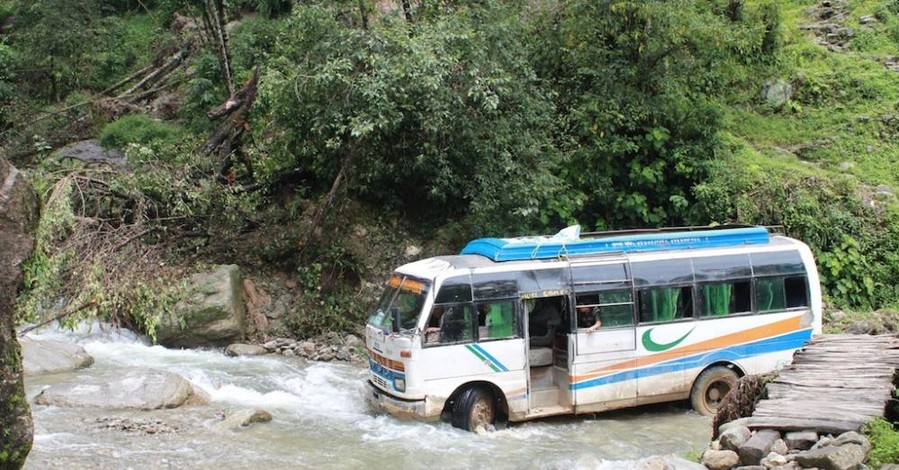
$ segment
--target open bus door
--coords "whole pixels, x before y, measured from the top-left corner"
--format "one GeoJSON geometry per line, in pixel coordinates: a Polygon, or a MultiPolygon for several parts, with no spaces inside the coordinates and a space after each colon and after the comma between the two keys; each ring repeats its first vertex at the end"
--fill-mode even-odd
{"type": "Polygon", "coordinates": [[[578,259],[570,262],[572,284],[574,292],[572,296],[572,327],[569,339],[571,352],[569,380],[573,404],[576,412],[598,411],[636,404],[637,384],[635,373],[637,348],[634,306],[634,291],[627,261],[624,257],[611,258],[607,256],[600,259],[578,259]],[[601,326],[593,332],[588,330],[598,317],[601,321],[601,326]]]}
{"type": "Polygon", "coordinates": [[[528,382],[528,416],[533,417],[574,412],[568,385],[568,359],[570,355],[565,335],[568,329],[569,311],[567,290],[553,290],[522,295],[523,310],[527,319],[528,340],[525,344],[529,367],[528,382]]]}

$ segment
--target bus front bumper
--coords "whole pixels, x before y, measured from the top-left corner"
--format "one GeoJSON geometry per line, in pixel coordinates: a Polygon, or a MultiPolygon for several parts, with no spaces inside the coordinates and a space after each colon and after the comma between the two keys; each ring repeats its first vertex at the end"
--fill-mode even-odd
{"type": "Polygon", "coordinates": [[[442,408],[435,406],[426,399],[422,400],[405,400],[397,398],[378,388],[369,381],[367,385],[366,397],[367,401],[371,407],[378,411],[387,413],[402,419],[406,419],[424,421],[434,421],[439,420],[442,408]]]}

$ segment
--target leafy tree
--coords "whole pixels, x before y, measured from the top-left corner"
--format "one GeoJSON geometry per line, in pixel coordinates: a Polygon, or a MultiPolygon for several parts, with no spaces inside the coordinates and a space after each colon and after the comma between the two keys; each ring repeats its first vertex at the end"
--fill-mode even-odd
{"type": "Polygon", "coordinates": [[[714,2],[691,0],[631,2],[605,0],[564,2],[560,9],[545,13],[533,36],[532,52],[538,72],[558,91],[558,105],[569,141],[564,147],[571,156],[567,173],[570,183],[584,194],[585,203],[577,218],[594,221],[596,226],[651,226],[684,222],[692,202],[691,187],[708,177],[704,166],[717,154],[720,117],[712,98],[730,79],[729,66],[739,61],[747,42],[760,51],[765,31],[754,23],[734,21],[727,16],[727,8],[709,8],[714,2]]]}
{"type": "Polygon", "coordinates": [[[269,152],[257,166],[270,188],[302,178],[323,192],[334,180],[344,181],[352,195],[419,215],[467,216],[478,232],[508,233],[537,225],[570,212],[564,183],[558,176],[560,156],[552,141],[554,111],[549,96],[538,84],[526,58],[515,16],[495,5],[482,9],[411,26],[400,18],[385,18],[367,30],[343,27],[328,6],[298,8],[287,24],[261,82],[258,113],[265,123],[257,132],[269,152]]]}

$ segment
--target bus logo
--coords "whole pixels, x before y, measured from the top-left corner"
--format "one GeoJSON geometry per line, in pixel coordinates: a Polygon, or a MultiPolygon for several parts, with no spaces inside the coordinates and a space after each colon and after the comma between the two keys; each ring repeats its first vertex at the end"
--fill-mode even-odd
{"type": "Polygon", "coordinates": [[[692,333],[695,328],[694,327],[681,337],[669,343],[657,343],[650,338],[653,327],[643,333],[642,338],[642,344],[646,350],[654,352],[659,352],[668,350],[678,345],[692,333]]]}

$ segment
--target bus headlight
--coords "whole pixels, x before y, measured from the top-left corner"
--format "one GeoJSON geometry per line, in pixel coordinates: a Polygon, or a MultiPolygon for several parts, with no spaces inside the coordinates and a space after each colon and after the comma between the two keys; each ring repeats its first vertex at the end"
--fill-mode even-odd
{"type": "Polygon", "coordinates": [[[393,384],[395,389],[400,392],[405,392],[405,382],[404,378],[394,378],[394,384],[393,384]]]}

